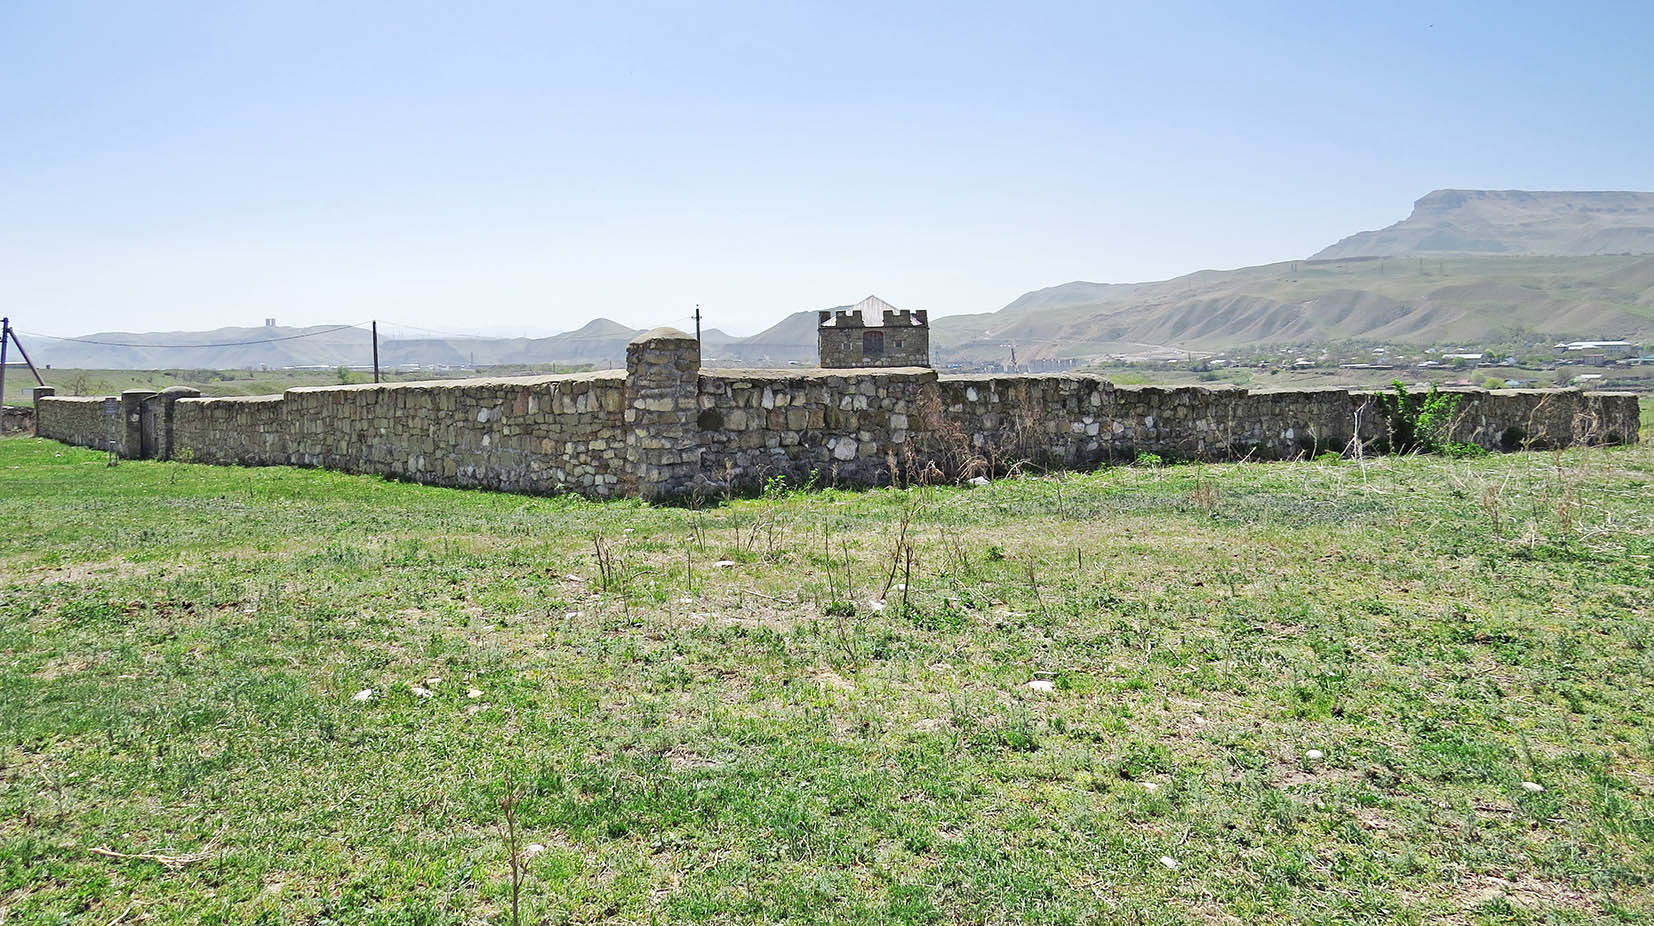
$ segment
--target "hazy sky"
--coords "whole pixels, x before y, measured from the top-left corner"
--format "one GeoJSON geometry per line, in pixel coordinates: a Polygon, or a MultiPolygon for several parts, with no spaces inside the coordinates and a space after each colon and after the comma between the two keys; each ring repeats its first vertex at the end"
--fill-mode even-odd
{"type": "Polygon", "coordinates": [[[678,322],[699,302],[710,324],[750,333],[788,312],[856,301],[868,294],[942,314],[996,310],[1024,291],[1073,280],[1132,281],[1302,257],[1347,234],[1400,220],[1420,194],[1440,188],[1654,189],[1654,4],[1522,2],[1341,4],[1127,3],[446,3],[391,2],[151,3],[11,0],[0,8],[0,308],[23,331],[159,330],[385,319],[442,329],[493,327],[571,328],[599,314],[636,326],[678,322]]]}

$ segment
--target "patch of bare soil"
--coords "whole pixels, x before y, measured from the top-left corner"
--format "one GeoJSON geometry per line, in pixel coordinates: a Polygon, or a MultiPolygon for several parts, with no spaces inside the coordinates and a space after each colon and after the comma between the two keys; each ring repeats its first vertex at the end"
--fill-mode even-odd
{"type": "Polygon", "coordinates": [[[1502,898],[1513,905],[1530,909],[1549,908],[1572,910],[1594,915],[1601,914],[1600,904],[1589,895],[1566,885],[1526,875],[1519,875],[1512,879],[1489,875],[1471,875],[1461,880],[1454,887],[1454,901],[1461,914],[1448,922],[1470,922],[1469,918],[1462,918],[1484,904],[1502,898]]]}

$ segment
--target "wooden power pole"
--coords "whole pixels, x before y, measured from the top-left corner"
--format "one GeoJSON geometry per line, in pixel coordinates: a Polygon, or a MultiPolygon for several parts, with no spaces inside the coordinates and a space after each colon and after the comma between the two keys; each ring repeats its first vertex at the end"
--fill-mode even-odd
{"type": "Polygon", "coordinates": [[[371,321],[372,337],[372,350],[374,377],[374,381],[377,385],[381,380],[380,375],[379,355],[377,329],[377,320],[371,321]]]}

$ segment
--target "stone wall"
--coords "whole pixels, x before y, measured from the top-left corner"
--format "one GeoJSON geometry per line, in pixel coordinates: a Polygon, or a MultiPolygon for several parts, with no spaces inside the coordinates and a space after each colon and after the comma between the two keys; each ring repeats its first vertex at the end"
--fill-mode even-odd
{"type": "Polygon", "coordinates": [[[624,377],[612,372],[561,376],[298,388],[279,396],[177,399],[173,412],[171,457],[199,462],[253,465],[291,464],[379,474],[431,484],[535,493],[570,491],[599,498],[619,494],[625,433],[622,423],[624,377]]]}
{"type": "Polygon", "coordinates": [[[1449,439],[1501,450],[1545,449],[1563,447],[1583,442],[1616,444],[1638,441],[1640,411],[1636,395],[1621,393],[1587,393],[1574,390],[1528,390],[1464,390],[1462,403],[1450,420],[1449,439]]]}
{"type": "Polygon", "coordinates": [[[35,401],[36,415],[36,435],[74,445],[104,450],[117,446],[119,423],[117,397],[67,397],[45,396],[37,392],[35,401]]]}
{"type": "Polygon", "coordinates": [[[0,408],[0,433],[11,433],[32,431],[34,424],[34,409],[29,406],[5,406],[0,408]]]}
{"type": "Polygon", "coordinates": [[[713,485],[752,486],[779,475],[797,484],[888,484],[892,461],[902,467],[912,454],[909,449],[922,397],[934,395],[936,373],[918,368],[871,371],[809,371],[774,373],[739,371],[704,371],[698,380],[699,427],[703,479],[713,485]]]}
{"type": "MultiPolygon", "coordinates": [[[[1387,431],[1381,392],[1337,389],[1254,392],[1234,387],[1119,386],[1092,375],[940,376],[930,369],[726,371],[700,369],[699,343],[681,332],[661,328],[633,340],[626,370],[564,376],[301,388],[276,396],[201,399],[184,390],[126,393],[117,399],[37,397],[38,434],[70,443],[115,448],[119,453],[227,464],[319,466],[437,484],[536,493],[568,491],[594,497],[637,495],[647,498],[758,485],[778,475],[795,484],[882,484],[1000,474],[1016,468],[1081,469],[1153,453],[1172,460],[1280,459],[1382,446],[1387,431]]],[[[1638,440],[1639,409],[1636,395],[1558,390],[1486,391],[1460,389],[1448,436],[1496,450],[1638,440]]]]}

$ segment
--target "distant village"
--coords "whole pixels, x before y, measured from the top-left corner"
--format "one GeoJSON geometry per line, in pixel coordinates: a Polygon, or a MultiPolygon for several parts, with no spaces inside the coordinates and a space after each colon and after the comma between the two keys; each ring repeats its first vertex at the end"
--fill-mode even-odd
{"type": "Polygon", "coordinates": [[[1206,352],[1190,351],[1181,356],[1039,359],[1011,362],[938,363],[938,368],[948,372],[1014,373],[1113,370],[1132,370],[1179,379],[1195,378],[1218,383],[1242,371],[1264,375],[1290,373],[1302,377],[1376,378],[1370,374],[1406,374],[1450,385],[1514,388],[1561,385],[1654,389],[1654,347],[1623,339],[1562,341],[1546,349],[1508,345],[1444,345],[1440,346],[1321,344],[1206,352]]]}

